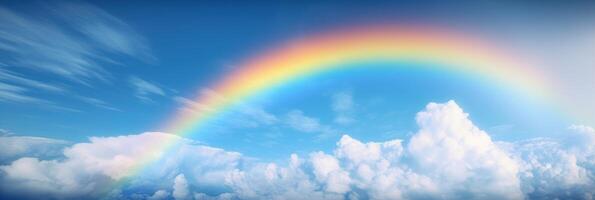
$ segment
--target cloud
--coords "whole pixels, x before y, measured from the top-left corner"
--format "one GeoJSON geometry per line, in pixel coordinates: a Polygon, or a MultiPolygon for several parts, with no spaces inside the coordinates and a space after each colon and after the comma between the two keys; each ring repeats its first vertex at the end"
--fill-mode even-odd
{"type": "Polygon", "coordinates": [[[82,112],[79,110],[75,109],[58,105],[56,103],[40,98],[35,97],[25,93],[31,90],[24,87],[0,82],[0,102],[23,103],[27,103],[41,105],[45,108],[71,112],[82,112]]]}
{"type": "MultiPolygon", "coordinates": [[[[275,115],[267,111],[258,105],[247,103],[242,103],[236,107],[232,112],[226,119],[226,123],[221,123],[228,127],[231,124],[238,125],[244,127],[257,127],[261,125],[273,125],[279,122],[279,118],[275,115]]],[[[172,98],[177,102],[183,105],[180,109],[181,112],[191,113],[195,114],[203,112],[211,112],[214,108],[197,101],[179,96],[172,98]]],[[[225,97],[213,90],[206,88],[201,90],[199,97],[201,99],[209,99],[213,102],[217,102],[221,103],[227,101],[225,97]]]]}
{"type": "Polygon", "coordinates": [[[9,102],[16,102],[35,103],[48,104],[51,102],[24,94],[29,90],[23,87],[10,84],[8,84],[0,82],[0,101],[9,102]]]}
{"type": "Polygon", "coordinates": [[[157,191],[151,196],[146,199],[151,200],[164,200],[168,198],[169,197],[169,193],[167,191],[163,190],[159,190],[157,191]]]}
{"type": "Polygon", "coordinates": [[[294,110],[287,113],[287,123],[293,128],[299,131],[306,132],[316,132],[321,130],[322,126],[317,119],[306,116],[304,114],[301,110],[294,110]]]}
{"type": "Polygon", "coordinates": [[[501,147],[509,152],[520,166],[519,176],[522,183],[522,190],[529,197],[535,199],[591,199],[594,197],[595,185],[595,153],[594,149],[595,143],[595,132],[592,127],[578,125],[574,125],[569,128],[569,134],[562,141],[549,138],[537,138],[525,141],[511,143],[507,142],[501,142],[501,147]]]}
{"type": "MultiPolygon", "coordinates": [[[[63,158],[52,160],[43,160],[33,157],[23,157],[14,161],[10,165],[0,166],[0,171],[3,171],[2,184],[3,194],[10,191],[17,194],[21,194],[26,198],[34,198],[40,195],[47,195],[57,198],[79,198],[83,196],[91,196],[106,195],[102,188],[109,188],[113,182],[126,176],[130,171],[143,163],[138,159],[146,155],[146,146],[155,146],[164,142],[174,141],[185,142],[181,138],[168,134],[147,133],[138,135],[101,138],[97,137],[90,138],[90,142],[74,144],[63,151],[63,158]]],[[[148,155],[152,158],[160,156],[161,151],[148,155]]]]}
{"type": "Polygon", "coordinates": [[[583,125],[573,125],[568,128],[573,132],[569,133],[570,137],[567,138],[567,145],[574,145],[575,147],[576,148],[580,148],[576,151],[592,152],[595,152],[595,146],[592,144],[595,144],[595,130],[594,128],[583,125]]]}
{"type": "Polygon", "coordinates": [[[188,185],[188,183],[183,174],[179,174],[181,175],[176,176],[174,180],[173,191],[173,195],[174,199],[179,200],[185,200],[190,199],[190,195],[188,185]]]}
{"type": "Polygon", "coordinates": [[[333,99],[332,104],[332,109],[336,114],[336,118],[335,116],[334,122],[340,124],[348,124],[354,122],[355,120],[352,115],[354,104],[353,97],[351,93],[347,92],[340,92],[335,94],[334,94],[332,98],[333,99]]]}
{"type": "Polygon", "coordinates": [[[14,135],[14,133],[8,130],[4,129],[0,129],[0,135],[1,137],[14,135]]]}
{"type": "Polygon", "coordinates": [[[28,86],[37,89],[45,90],[46,91],[62,93],[66,91],[64,88],[54,85],[26,78],[23,77],[23,76],[13,72],[11,72],[5,69],[0,68],[0,80],[3,80],[12,82],[17,83],[24,86],[28,86]]]}
{"type": "Polygon", "coordinates": [[[131,27],[123,21],[113,16],[107,12],[99,8],[89,4],[75,3],[63,3],[56,6],[59,9],[54,13],[65,21],[71,24],[75,30],[83,34],[92,41],[102,46],[105,50],[130,56],[148,62],[153,62],[157,59],[152,55],[151,50],[145,38],[139,34],[131,27]]]}
{"type": "Polygon", "coordinates": [[[346,192],[350,190],[350,180],[349,173],[342,169],[339,163],[338,159],[331,155],[328,155],[322,152],[317,152],[310,155],[313,169],[313,173],[317,181],[324,183],[324,191],[341,194],[346,192]]]}
{"type": "Polygon", "coordinates": [[[114,111],[121,111],[121,110],[112,106],[106,102],[102,100],[94,98],[88,97],[78,96],[77,98],[84,102],[100,108],[101,108],[114,111]]]}
{"type": "Polygon", "coordinates": [[[292,110],[286,114],[286,118],[285,121],[287,125],[296,130],[301,132],[310,133],[319,133],[318,138],[326,138],[334,134],[337,134],[339,131],[327,125],[321,124],[317,118],[310,117],[305,115],[302,110],[292,110]]]}
{"type": "Polygon", "coordinates": [[[26,67],[50,73],[86,84],[93,79],[107,80],[111,74],[102,65],[106,63],[113,64],[117,62],[108,58],[109,55],[116,55],[123,54],[147,60],[151,54],[143,38],[128,25],[104,11],[89,4],[77,3],[59,3],[49,5],[45,7],[41,6],[36,17],[22,15],[5,8],[0,8],[0,29],[3,33],[0,37],[0,50],[12,59],[5,63],[10,66],[26,67]],[[44,20],[38,19],[43,16],[44,20]]]}
{"type": "Polygon", "coordinates": [[[38,157],[46,159],[50,159],[60,157],[62,153],[62,149],[66,147],[70,143],[66,141],[46,138],[40,137],[20,136],[16,136],[13,134],[6,135],[0,136],[0,163],[5,164],[10,161],[16,160],[17,158],[26,157],[38,157]]]}
{"type": "Polygon", "coordinates": [[[433,178],[439,188],[443,189],[448,188],[449,192],[468,193],[460,197],[484,198],[484,197],[512,199],[517,199],[522,197],[519,187],[519,182],[516,177],[518,170],[516,163],[503,151],[498,148],[490,138],[488,134],[473,125],[468,116],[454,101],[450,101],[445,104],[430,103],[423,112],[418,113],[416,119],[420,129],[410,140],[407,149],[415,164],[419,166],[419,173],[426,175],[441,175],[433,178]],[[476,185],[482,185],[482,188],[477,188],[476,185]]]}
{"type": "Polygon", "coordinates": [[[173,135],[161,133],[151,133],[114,137],[93,137],[89,142],[74,144],[63,151],[63,159],[43,159],[32,157],[22,157],[0,167],[0,193],[25,198],[34,198],[40,195],[50,198],[96,198],[114,194],[120,198],[233,199],[446,199],[592,199],[595,188],[595,152],[591,149],[595,144],[592,140],[584,140],[595,135],[592,128],[584,126],[571,126],[568,137],[562,140],[543,138],[514,142],[496,142],[469,120],[468,115],[455,102],[451,101],[443,104],[431,103],[415,117],[420,130],[405,140],[397,139],[381,142],[363,142],[346,135],[339,140],[335,149],[330,152],[317,151],[304,155],[291,154],[287,161],[265,162],[233,152],[207,146],[173,135]],[[129,171],[143,165],[142,161],[148,154],[153,163],[134,174],[129,171]],[[176,144],[166,151],[151,151],[163,142],[176,144]],[[127,184],[114,188],[114,183],[127,179],[127,184]],[[583,143],[570,142],[582,138],[583,143]]]}
{"type": "MultiPolygon", "coordinates": [[[[48,100],[47,95],[43,98],[37,97],[38,93],[68,94],[68,91],[63,82],[74,82],[88,86],[92,86],[94,81],[111,82],[113,78],[107,67],[113,65],[121,65],[120,60],[134,58],[151,64],[156,61],[145,39],[124,22],[95,6],[80,2],[55,2],[35,4],[34,14],[25,10],[8,9],[0,6],[0,52],[3,56],[0,62],[0,101],[18,103],[33,103],[60,110],[80,112],[75,109],[60,106],[48,100]],[[111,59],[115,57],[121,58],[118,60],[111,59]]],[[[106,105],[99,106],[109,109],[106,105]]]]}
{"type": "Polygon", "coordinates": [[[240,107],[240,112],[248,117],[257,121],[262,124],[269,125],[271,125],[276,123],[280,120],[275,115],[268,112],[262,108],[257,106],[251,105],[245,105],[240,107]]]}
{"type": "Polygon", "coordinates": [[[160,96],[165,96],[165,93],[163,89],[155,84],[144,80],[138,77],[134,76],[133,76],[129,78],[129,82],[130,86],[134,89],[135,93],[135,96],[140,99],[147,102],[151,102],[152,100],[150,97],[155,95],[160,96]]]}

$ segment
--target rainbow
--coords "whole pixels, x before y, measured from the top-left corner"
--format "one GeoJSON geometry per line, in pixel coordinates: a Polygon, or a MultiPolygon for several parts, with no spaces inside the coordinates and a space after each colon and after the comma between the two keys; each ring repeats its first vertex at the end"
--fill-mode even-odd
{"type": "MultiPolygon", "coordinates": [[[[520,89],[529,96],[535,96],[539,98],[548,98],[551,94],[546,76],[515,57],[470,35],[451,32],[439,28],[388,26],[366,26],[362,27],[332,31],[294,40],[266,51],[241,63],[239,69],[232,72],[210,86],[210,92],[198,91],[196,98],[183,109],[179,109],[165,126],[165,132],[186,136],[204,128],[208,123],[252,97],[274,90],[280,86],[307,77],[351,67],[371,67],[367,65],[354,65],[352,64],[368,61],[381,61],[401,63],[421,63],[451,72],[480,77],[486,80],[520,89]]],[[[166,152],[175,142],[164,141],[151,146],[151,152],[141,159],[141,164],[134,168],[138,170],[159,158],[159,152],[166,152]]],[[[404,65],[395,65],[395,67],[407,67],[404,65]]]]}
{"type": "MultiPolygon", "coordinates": [[[[499,84],[522,88],[525,93],[529,93],[533,96],[544,97],[549,95],[548,86],[549,82],[541,72],[534,70],[527,64],[469,35],[457,34],[442,30],[420,27],[364,27],[356,29],[343,30],[295,40],[252,58],[239,65],[240,69],[227,75],[211,87],[212,91],[205,93],[203,90],[187,109],[176,114],[172,121],[168,122],[166,130],[170,133],[181,135],[191,134],[205,125],[212,119],[225,111],[230,109],[251,97],[274,89],[278,86],[306,77],[335,70],[342,70],[348,67],[361,66],[349,64],[370,61],[400,62],[429,64],[442,70],[482,77],[499,84]],[[198,112],[188,112],[189,109],[198,112]]],[[[407,65],[394,65],[399,68],[407,65]]]]}

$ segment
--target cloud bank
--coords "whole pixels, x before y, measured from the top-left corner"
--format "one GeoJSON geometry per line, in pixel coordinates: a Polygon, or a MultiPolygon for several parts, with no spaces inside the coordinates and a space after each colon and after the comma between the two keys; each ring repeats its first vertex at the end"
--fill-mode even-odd
{"type": "Polygon", "coordinates": [[[570,126],[568,138],[561,140],[541,138],[516,142],[498,142],[491,139],[488,134],[475,126],[464,111],[455,102],[451,101],[443,104],[431,103],[415,117],[420,130],[406,140],[397,139],[381,142],[362,142],[347,135],[342,136],[333,152],[312,152],[306,155],[291,154],[285,162],[264,162],[232,152],[199,144],[193,141],[169,134],[152,132],[125,136],[91,138],[89,142],[75,144],[64,149],[63,157],[51,159],[36,155],[26,155],[0,167],[0,193],[3,197],[36,198],[96,198],[101,197],[131,199],[429,199],[556,199],[592,199],[595,188],[595,131],[589,126],[570,126]],[[166,152],[152,152],[150,148],[164,141],[178,144],[166,152]],[[145,164],[138,158],[146,155],[158,158],[133,176],[129,171],[145,164]]]}

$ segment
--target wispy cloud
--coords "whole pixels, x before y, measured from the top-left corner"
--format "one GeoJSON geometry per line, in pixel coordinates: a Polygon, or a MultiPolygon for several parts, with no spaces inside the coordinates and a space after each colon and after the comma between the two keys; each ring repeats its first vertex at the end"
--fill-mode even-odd
{"type": "Polygon", "coordinates": [[[30,96],[24,93],[29,90],[28,89],[18,86],[10,84],[8,84],[0,82],[0,101],[8,102],[29,103],[49,103],[48,101],[30,96]]]}
{"type": "Polygon", "coordinates": [[[153,83],[144,80],[138,77],[134,76],[133,76],[129,78],[129,83],[131,87],[135,90],[135,96],[140,99],[147,102],[152,102],[151,96],[165,96],[165,93],[163,89],[157,85],[153,83]]]}
{"type": "Polygon", "coordinates": [[[0,80],[11,82],[30,87],[47,91],[53,92],[57,92],[62,93],[66,91],[63,87],[58,86],[26,78],[19,74],[0,68],[0,80]]]}
{"type": "Polygon", "coordinates": [[[304,115],[303,111],[299,110],[292,110],[294,111],[290,111],[287,115],[287,123],[293,128],[300,131],[305,132],[315,132],[320,130],[322,126],[319,122],[319,120],[314,118],[310,117],[304,115]]]}
{"type": "Polygon", "coordinates": [[[77,98],[84,102],[100,108],[101,108],[114,111],[123,111],[119,109],[114,107],[108,103],[102,100],[94,98],[80,96],[77,98]]]}
{"type": "Polygon", "coordinates": [[[334,94],[332,98],[332,104],[331,106],[336,115],[334,121],[335,123],[342,124],[348,124],[354,122],[355,120],[352,113],[353,113],[354,103],[352,94],[349,92],[340,92],[335,94],[334,94]]]}
{"type": "MultiPolygon", "coordinates": [[[[89,4],[79,2],[37,3],[35,13],[19,10],[0,7],[0,63],[0,101],[18,103],[33,103],[54,109],[79,112],[81,111],[62,106],[45,96],[38,96],[40,92],[50,92],[56,94],[74,94],[74,90],[70,90],[65,86],[73,82],[91,87],[96,81],[109,82],[115,77],[107,68],[111,65],[119,65],[120,59],[133,58],[149,63],[157,62],[152,54],[146,40],[126,23],[101,9],[89,4]]],[[[87,103],[110,110],[119,110],[100,100],[92,98],[77,98],[87,103]]]]}
{"type": "Polygon", "coordinates": [[[0,129],[0,137],[6,136],[10,136],[15,134],[14,133],[8,130],[4,129],[0,129]]]}
{"type": "MultiPolygon", "coordinates": [[[[260,106],[248,103],[244,103],[237,106],[235,110],[233,110],[234,113],[227,119],[234,122],[232,124],[251,127],[257,127],[261,125],[273,125],[280,121],[276,115],[269,112],[260,106]]],[[[174,100],[182,104],[181,111],[195,113],[212,111],[215,108],[213,108],[194,100],[179,96],[175,96],[174,100]]],[[[201,90],[200,96],[217,101],[222,102],[227,100],[225,97],[210,89],[206,88],[201,90]]]]}
{"type": "Polygon", "coordinates": [[[104,49],[112,52],[124,54],[148,62],[155,62],[156,58],[152,55],[151,50],[145,38],[140,35],[127,24],[121,20],[113,16],[100,8],[87,4],[82,4],[64,3],[57,6],[58,10],[54,13],[59,16],[65,21],[73,25],[74,29],[82,33],[90,40],[98,44],[104,49]]]}
{"type": "Polygon", "coordinates": [[[81,112],[80,110],[59,105],[51,101],[42,98],[38,98],[25,93],[29,92],[29,89],[19,86],[0,82],[0,102],[23,103],[27,103],[40,105],[46,108],[57,110],[72,112],[81,112]]]}
{"type": "Polygon", "coordinates": [[[286,116],[286,123],[291,127],[301,132],[310,133],[320,133],[319,138],[324,138],[329,136],[333,134],[338,134],[338,131],[329,126],[320,123],[319,119],[307,116],[300,110],[293,110],[288,112],[286,116]]]}
{"type": "Polygon", "coordinates": [[[263,124],[267,125],[271,125],[277,123],[279,120],[277,116],[273,114],[268,112],[262,108],[257,106],[251,105],[245,105],[240,107],[240,112],[243,114],[263,124]]]}
{"type": "Polygon", "coordinates": [[[96,79],[105,80],[109,79],[110,74],[101,64],[115,61],[108,58],[109,53],[123,54],[136,57],[145,60],[154,60],[143,38],[135,32],[128,25],[100,9],[89,4],[77,4],[61,3],[40,8],[41,13],[47,13],[47,18],[43,20],[34,17],[22,15],[7,9],[0,7],[0,50],[7,54],[10,59],[7,65],[30,68],[55,74],[65,78],[87,84],[91,80],[96,79]]]}

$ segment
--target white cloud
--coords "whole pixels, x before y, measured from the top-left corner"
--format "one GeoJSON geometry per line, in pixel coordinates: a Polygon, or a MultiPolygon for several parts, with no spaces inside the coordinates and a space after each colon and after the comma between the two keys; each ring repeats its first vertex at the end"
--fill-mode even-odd
{"type": "Polygon", "coordinates": [[[448,192],[459,191],[466,192],[474,198],[483,198],[487,197],[496,198],[517,199],[522,196],[517,178],[518,167],[514,161],[494,144],[487,133],[474,126],[467,116],[457,104],[450,100],[447,104],[430,103],[423,112],[418,113],[416,120],[421,129],[411,138],[407,149],[415,163],[419,166],[419,173],[426,175],[435,176],[434,180],[441,189],[450,188],[448,192]],[[483,185],[479,189],[477,185],[483,185]]]}
{"type": "Polygon", "coordinates": [[[130,86],[134,89],[136,97],[144,101],[150,102],[153,100],[149,97],[156,95],[159,96],[165,96],[165,93],[163,89],[155,84],[144,80],[138,77],[134,76],[133,76],[129,78],[129,82],[130,86]]]}
{"type": "MultiPolygon", "coordinates": [[[[538,139],[516,142],[495,142],[483,131],[476,127],[458,105],[452,101],[444,104],[431,103],[415,117],[420,129],[411,138],[404,140],[397,139],[383,142],[363,142],[345,135],[338,142],[333,152],[313,152],[303,158],[293,153],[287,162],[265,162],[245,157],[240,154],[198,144],[190,140],[163,133],[146,133],[128,136],[91,138],[90,142],[76,144],[64,150],[64,159],[41,159],[30,157],[23,157],[0,167],[0,181],[3,191],[34,197],[41,195],[50,198],[95,198],[111,194],[123,197],[194,199],[413,199],[518,199],[523,197],[533,199],[590,199],[595,191],[595,152],[589,148],[595,145],[590,139],[583,144],[549,139],[538,139]],[[128,171],[144,164],[141,160],[147,156],[161,159],[151,159],[153,163],[134,176],[128,171]],[[151,152],[164,142],[177,144],[163,152],[151,152]],[[106,189],[122,179],[130,179],[127,187],[106,189]]],[[[591,138],[593,133],[592,128],[583,126],[572,126],[568,137],[591,138]]]]}
{"type": "Polygon", "coordinates": [[[70,143],[66,141],[46,138],[39,137],[21,136],[14,136],[12,135],[0,136],[0,163],[4,163],[8,161],[12,161],[18,158],[23,157],[27,157],[54,158],[60,156],[63,149],[70,143]]]}
{"type": "Polygon", "coordinates": [[[146,199],[151,200],[164,200],[168,198],[169,197],[169,193],[167,191],[163,190],[159,190],[157,191],[151,196],[146,199]]]}
{"type": "Polygon", "coordinates": [[[331,155],[328,155],[322,152],[317,152],[310,155],[314,174],[317,181],[325,183],[325,191],[342,194],[350,190],[350,180],[349,173],[343,170],[340,165],[338,159],[331,155]]]}
{"type": "Polygon", "coordinates": [[[576,150],[578,151],[589,152],[595,152],[595,130],[594,128],[583,125],[573,125],[568,128],[572,131],[568,134],[570,134],[570,137],[567,137],[567,143],[576,147],[574,148],[580,148],[576,150]]]}
{"type": "Polygon", "coordinates": [[[522,189],[525,194],[534,199],[591,199],[594,197],[595,185],[595,152],[593,148],[595,145],[595,133],[591,127],[574,125],[569,128],[568,136],[561,141],[548,138],[537,138],[530,140],[512,143],[503,142],[499,145],[511,154],[520,166],[519,176],[522,183],[522,189]]]}
{"type": "Polygon", "coordinates": [[[174,181],[173,190],[173,195],[174,199],[179,200],[185,200],[190,199],[190,194],[187,181],[183,174],[179,174],[179,175],[175,177],[174,181]]]}
{"type": "Polygon", "coordinates": [[[355,120],[352,113],[354,108],[354,103],[352,94],[348,92],[340,92],[333,95],[332,108],[336,115],[334,122],[340,124],[348,124],[354,122],[355,120]]]}

